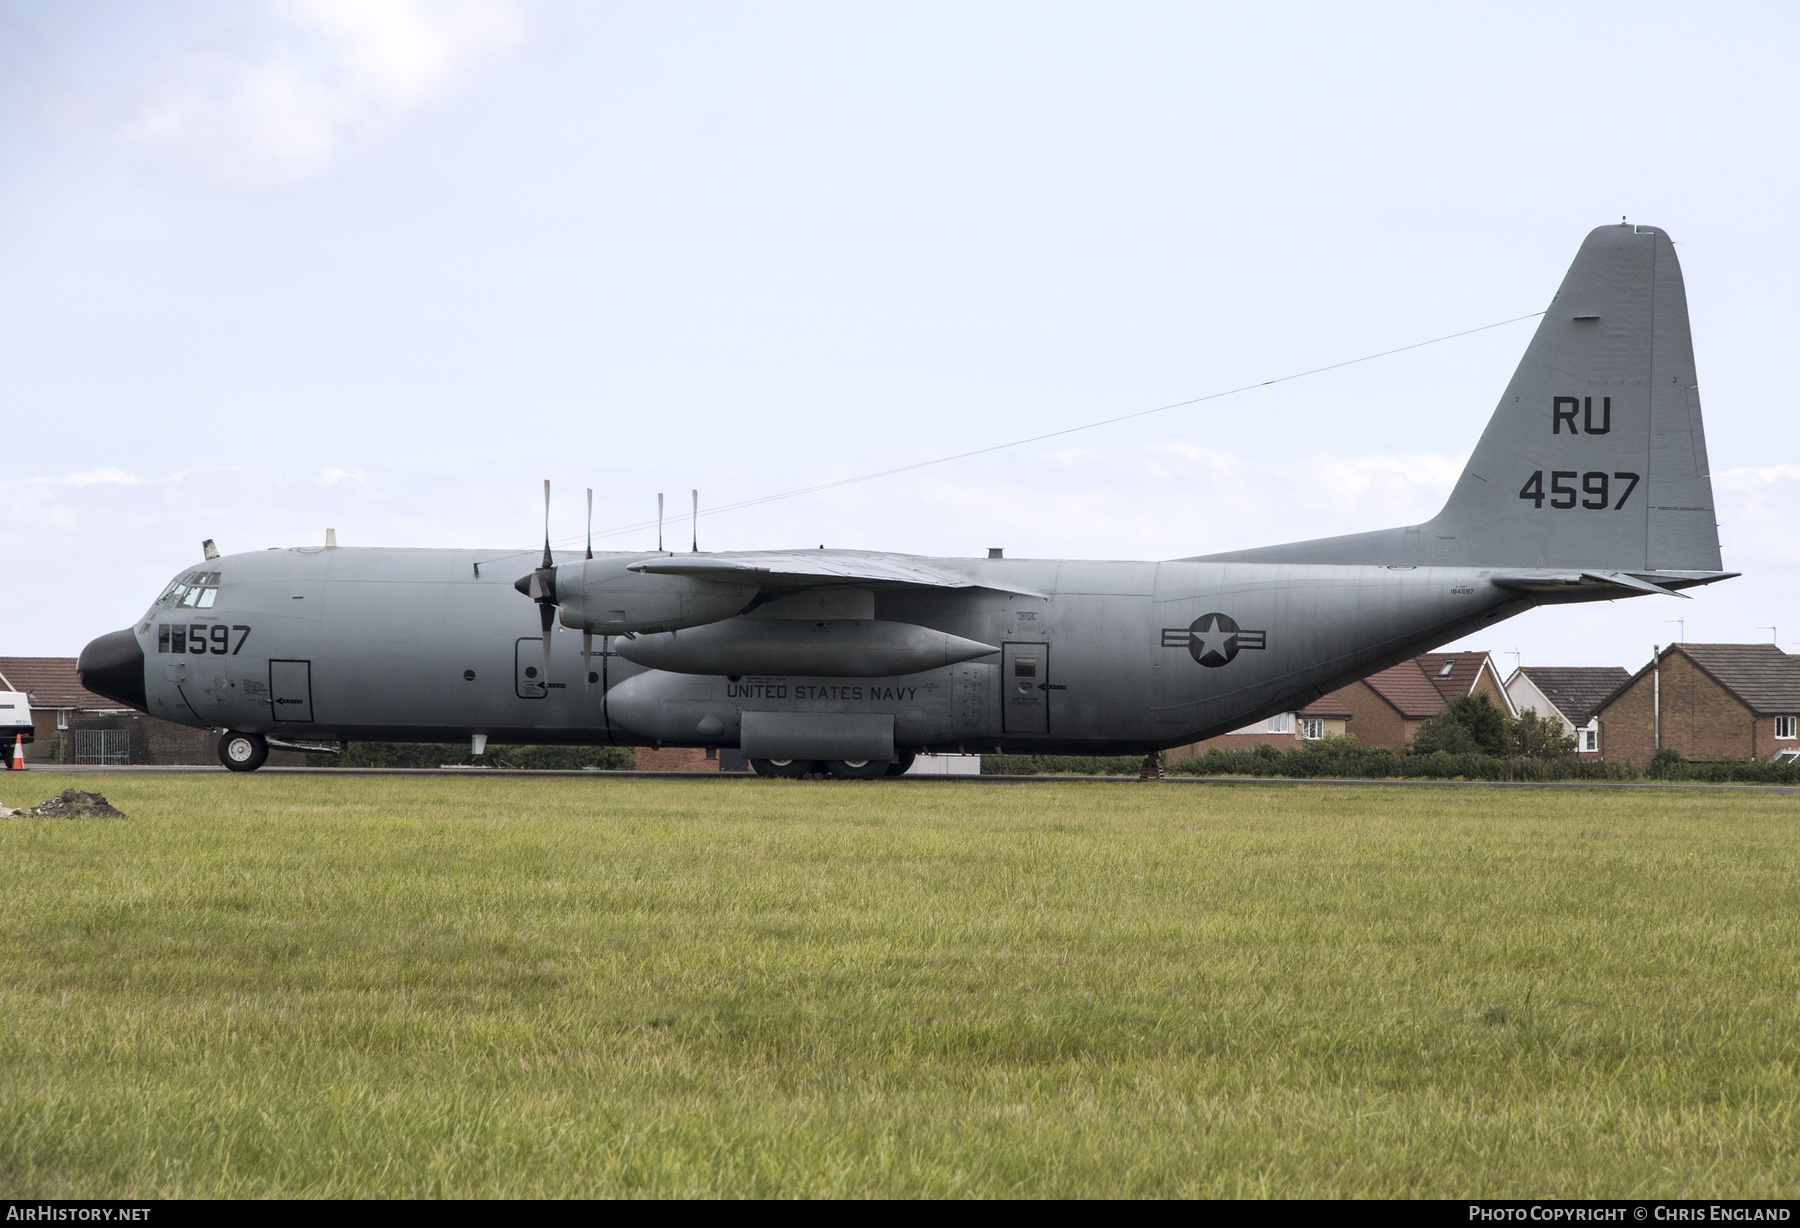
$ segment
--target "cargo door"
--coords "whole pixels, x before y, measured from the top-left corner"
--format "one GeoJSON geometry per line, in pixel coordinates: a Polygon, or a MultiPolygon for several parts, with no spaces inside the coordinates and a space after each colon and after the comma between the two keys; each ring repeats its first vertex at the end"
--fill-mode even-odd
{"type": "Polygon", "coordinates": [[[1049,732],[1049,700],[1051,688],[1048,660],[1049,644],[1039,643],[1003,644],[1002,677],[1002,712],[1003,732],[1011,734],[1044,734],[1049,732]]]}
{"type": "Polygon", "coordinates": [[[314,718],[310,682],[310,660],[271,660],[269,664],[269,685],[273,720],[280,722],[312,722],[314,718]]]}

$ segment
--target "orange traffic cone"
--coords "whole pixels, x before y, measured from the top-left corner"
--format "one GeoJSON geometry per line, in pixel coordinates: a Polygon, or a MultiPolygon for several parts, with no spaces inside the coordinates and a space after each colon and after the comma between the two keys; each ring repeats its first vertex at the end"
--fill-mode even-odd
{"type": "Polygon", "coordinates": [[[10,766],[12,770],[25,770],[22,733],[15,736],[15,746],[10,766]]]}

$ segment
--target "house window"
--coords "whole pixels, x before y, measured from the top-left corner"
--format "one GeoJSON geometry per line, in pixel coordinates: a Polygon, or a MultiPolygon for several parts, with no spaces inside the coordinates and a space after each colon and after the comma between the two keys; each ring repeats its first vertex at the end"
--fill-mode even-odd
{"type": "Polygon", "coordinates": [[[1597,725],[1591,724],[1578,732],[1580,750],[1587,752],[1598,752],[1599,733],[1597,725]]]}
{"type": "Polygon", "coordinates": [[[1301,735],[1304,740],[1321,740],[1325,735],[1323,718],[1301,718],[1301,735]]]}
{"type": "Polygon", "coordinates": [[[64,731],[68,730],[70,726],[70,720],[71,710],[64,708],[57,710],[57,728],[64,731]]]}
{"type": "Polygon", "coordinates": [[[1444,662],[1436,676],[1440,680],[1450,678],[1453,673],[1455,664],[1454,660],[1448,660],[1444,662]]]}
{"type": "Polygon", "coordinates": [[[1282,713],[1267,719],[1265,732],[1273,734],[1286,734],[1291,735],[1293,731],[1293,713],[1282,713]]]}
{"type": "Polygon", "coordinates": [[[1796,723],[1800,723],[1800,718],[1792,715],[1774,717],[1775,739],[1795,739],[1797,735],[1796,723]]]}

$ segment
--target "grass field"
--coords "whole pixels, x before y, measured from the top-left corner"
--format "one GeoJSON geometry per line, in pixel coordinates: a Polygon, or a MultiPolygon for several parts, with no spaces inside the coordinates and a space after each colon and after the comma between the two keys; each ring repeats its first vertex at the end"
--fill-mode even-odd
{"type": "Polygon", "coordinates": [[[171,776],[59,777],[39,772],[2,781],[0,804],[32,805],[64,787],[102,788],[130,822],[0,820],[0,1182],[8,1196],[483,1195],[1799,1195],[1800,798],[1714,793],[1216,786],[171,776]]]}

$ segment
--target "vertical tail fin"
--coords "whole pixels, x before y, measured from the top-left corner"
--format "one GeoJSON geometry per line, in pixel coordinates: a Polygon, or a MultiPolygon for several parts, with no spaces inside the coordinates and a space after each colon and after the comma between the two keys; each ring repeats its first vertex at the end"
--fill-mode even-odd
{"type": "Polygon", "coordinates": [[[1683,280],[1673,244],[1661,229],[1623,224],[1598,228],[1587,236],[1443,510],[1424,525],[1212,556],[1220,560],[1546,568],[1574,567],[1613,571],[1719,571],[1720,557],[1683,280]]]}
{"type": "Polygon", "coordinates": [[[1426,527],[1431,561],[1537,567],[1578,566],[1619,570],[1719,570],[1720,558],[1683,278],[1674,248],[1665,231],[1619,224],[1595,229],[1583,244],[1446,506],[1426,527]]]}

